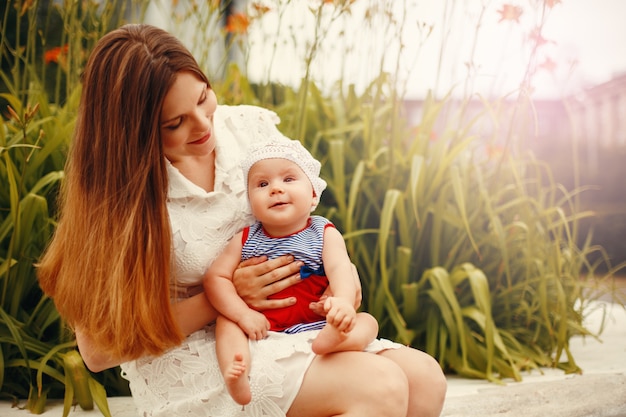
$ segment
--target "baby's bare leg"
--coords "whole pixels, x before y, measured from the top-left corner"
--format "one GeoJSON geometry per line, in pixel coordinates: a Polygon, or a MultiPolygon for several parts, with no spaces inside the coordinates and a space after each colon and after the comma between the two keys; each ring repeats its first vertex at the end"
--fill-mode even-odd
{"type": "Polygon", "coordinates": [[[216,351],[219,365],[228,391],[232,398],[239,404],[243,405],[248,404],[251,400],[251,394],[248,377],[250,365],[250,355],[248,342],[248,338],[237,324],[221,316],[217,318],[216,329],[216,351]]]}
{"type": "Polygon", "coordinates": [[[378,333],[378,324],[375,318],[367,313],[358,313],[356,319],[355,327],[348,333],[338,331],[336,327],[326,324],[312,343],[312,348],[313,352],[319,355],[343,351],[362,351],[371,341],[375,339],[378,333]]]}

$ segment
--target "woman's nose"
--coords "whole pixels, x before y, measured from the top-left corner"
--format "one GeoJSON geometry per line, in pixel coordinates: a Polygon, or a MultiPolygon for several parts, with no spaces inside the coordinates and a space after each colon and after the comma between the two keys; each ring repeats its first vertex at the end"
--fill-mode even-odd
{"type": "Polygon", "coordinates": [[[210,125],[210,117],[206,113],[200,109],[194,113],[194,122],[195,130],[199,132],[205,133],[209,129],[210,125]]]}

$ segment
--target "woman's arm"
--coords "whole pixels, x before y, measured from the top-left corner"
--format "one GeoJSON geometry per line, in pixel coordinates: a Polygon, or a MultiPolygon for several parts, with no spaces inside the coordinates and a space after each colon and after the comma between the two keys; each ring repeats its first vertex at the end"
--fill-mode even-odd
{"type": "Polygon", "coordinates": [[[91,339],[79,329],[75,329],[75,336],[79,351],[84,362],[87,368],[93,372],[99,372],[117,366],[125,360],[121,359],[113,358],[99,351],[96,346],[94,346],[91,339]]]}
{"type": "MultiPolygon", "coordinates": [[[[207,324],[215,320],[217,313],[203,293],[201,293],[184,300],[177,302],[172,305],[172,312],[183,334],[188,335],[202,328],[207,324]]],[[[83,333],[80,329],[76,329],[75,334],[76,339],[80,353],[87,368],[93,372],[98,372],[115,367],[133,358],[115,358],[105,354],[95,346],[87,334],[83,333]]]]}
{"type": "Polygon", "coordinates": [[[172,305],[172,312],[178,324],[181,331],[184,335],[188,335],[196,331],[201,329],[209,323],[214,321],[217,317],[218,313],[206,297],[204,293],[201,293],[177,302],[172,305]]]}
{"type": "MultiPolygon", "coordinates": [[[[267,297],[300,281],[299,272],[302,262],[293,262],[293,256],[284,256],[275,259],[266,261],[264,257],[251,259],[241,263],[234,273],[233,282],[241,298],[251,307],[259,311],[272,308],[278,308],[292,305],[296,302],[293,297],[280,300],[268,300],[267,297]]],[[[201,293],[173,304],[172,311],[182,333],[186,335],[193,333],[216,319],[217,313],[206,297],[204,293],[201,293]]],[[[132,358],[113,358],[99,351],[86,334],[77,329],[76,338],[80,353],[88,369],[94,372],[98,372],[115,367],[132,358]]]]}

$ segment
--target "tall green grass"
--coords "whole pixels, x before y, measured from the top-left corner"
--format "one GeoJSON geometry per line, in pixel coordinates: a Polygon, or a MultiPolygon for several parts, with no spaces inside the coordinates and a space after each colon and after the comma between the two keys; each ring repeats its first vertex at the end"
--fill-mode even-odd
{"type": "MultiPolygon", "coordinates": [[[[587,189],[578,183],[570,190],[555,181],[549,166],[519,144],[534,131],[534,111],[529,94],[540,40],[530,46],[529,63],[518,91],[491,100],[472,93],[469,75],[460,99],[452,90],[442,98],[427,96],[418,112],[404,107],[401,74],[381,72],[361,94],[340,79],[330,93],[323,93],[316,86],[309,68],[323,44],[307,42],[304,56],[310,58],[299,87],[285,89],[278,95],[286,99],[274,106],[283,119],[282,130],[305,143],[323,163],[323,175],[329,186],[323,197],[318,211],[332,219],[344,234],[351,256],[359,271],[364,287],[364,308],[379,319],[382,335],[423,349],[437,358],[445,370],[466,376],[498,381],[504,378],[522,379],[522,371],[545,366],[559,367],[570,373],[580,371],[569,349],[569,339],[576,334],[590,334],[582,323],[589,307],[613,273],[624,268],[625,262],[613,266],[605,256],[601,262],[589,262],[590,255],[603,251],[589,237],[579,239],[579,222],[594,213],[579,210],[579,195],[587,189]],[[596,271],[600,263],[610,272],[597,276],[596,271]]],[[[404,21],[393,18],[392,2],[380,2],[368,9],[370,18],[389,28],[376,33],[399,37],[404,21]]],[[[336,12],[324,12],[325,3],[311,9],[311,20],[326,33],[349,2],[333,2],[336,12]]],[[[539,28],[545,23],[547,3],[538,5],[539,28]]],[[[402,56],[397,57],[396,69],[403,67],[402,56]]],[[[387,57],[384,51],[380,59],[380,69],[387,57]]],[[[571,162],[576,176],[577,161],[571,162]]],[[[267,86],[259,86],[260,96],[267,86]]],[[[443,44],[441,54],[448,53],[443,44]]]]}
{"type": "MultiPolygon", "coordinates": [[[[409,126],[402,107],[383,99],[372,105],[376,93],[370,90],[359,96],[349,94],[330,100],[310,96],[307,118],[315,133],[304,140],[323,162],[323,177],[329,182],[319,210],[334,221],[345,236],[349,251],[360,273],[365,295],[363,307],[380,320],[381,335],[424,349],[437,358],[445,370],[466,376],[498,381],[504,378],[522,379],[522,371],[545,366],[558,366],[568,372],[580,371],[569,349],[569,339],[576,334],[590,334],[582,322],[592,296],[584,287],[596,284],[593,265],[588,262],[588,255],[599,249],[587,241],[583,247],[576,246],[577,222],[593,213],[576,211],[575,196],[583,189],[569,191],[553,181],[549,167],[529,154],[489,153],[492,144],[473,134],[469,126],[437,132],[432,131],[447,102],[426,101],[418,126],[409,126]]],[[[295,104],[278,107],[278,112],[288,118],[295,104]]],[[[485,104],[483,117],[494,109],[485,104]]]]}

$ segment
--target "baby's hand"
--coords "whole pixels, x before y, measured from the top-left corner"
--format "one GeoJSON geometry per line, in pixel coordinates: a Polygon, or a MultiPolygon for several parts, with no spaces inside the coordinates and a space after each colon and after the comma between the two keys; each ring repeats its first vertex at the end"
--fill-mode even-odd
{"type": "Polygon", "coordinates": [[[356,313],[354,306],[343,298],[333,297],[328,297],[324,303],[324,308],[326,311],[326,319],[329,324],[335,327],[340,331],[346,333],[351,331],[355,325],[356,313]]]}
{"type": "Polygon", "coordinates": [[[270,323],[264,315],[258,312],[253,310],[249,310],[241,319],[238,323],[239,327],[246,333],[249,339],[254,340],[259,340],[265,338],[270,327],[270,323]]]}

